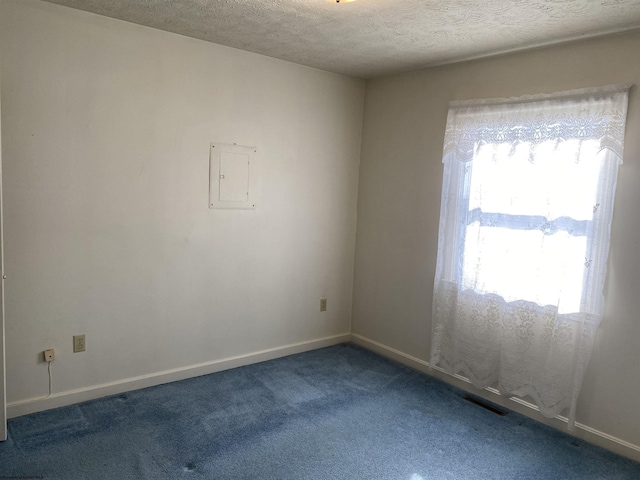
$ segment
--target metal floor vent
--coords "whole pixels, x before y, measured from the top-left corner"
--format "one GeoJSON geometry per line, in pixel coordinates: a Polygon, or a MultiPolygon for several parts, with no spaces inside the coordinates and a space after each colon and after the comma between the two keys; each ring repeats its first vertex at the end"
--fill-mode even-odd
{"type": "Polygon", "coordinates": [[[502,416],[507,416],[508,412],[495,407],[475,397],[468,395],[463,395],[462,398],[470,402],[488,410],[495,414],[502,416]]]}

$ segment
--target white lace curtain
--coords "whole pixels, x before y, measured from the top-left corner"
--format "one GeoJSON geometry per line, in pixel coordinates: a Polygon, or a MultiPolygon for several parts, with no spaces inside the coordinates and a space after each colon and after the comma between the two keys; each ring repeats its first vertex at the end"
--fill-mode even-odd
{"type": "Polygon", "coordinates": [[[531,396],[545,416],[552,417],[569,408],[569,428],[573,428],[577,399],[604,307],[603,291],[618,164],[621,164],[629,86],[613,86],[541,96],[451,103],[447,122],[443,161],[445,163],[433,308],[433,335],[431,364],[443,367],[448,373],[466,375],[477,388],[496,386],[503,395],[531,396]]]}

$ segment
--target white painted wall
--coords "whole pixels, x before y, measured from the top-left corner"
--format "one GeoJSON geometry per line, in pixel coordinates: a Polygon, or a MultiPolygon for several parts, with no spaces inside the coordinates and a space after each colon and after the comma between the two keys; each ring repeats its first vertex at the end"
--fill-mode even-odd
{"type": "Polygon", "coordinates": [[[0,0],[0,43],[2,47],[2,124],[5,200],[7,393],[10,406],[47,394],[47,368],[40,355],[45,348],[56,348],[53,376],[54,395],[89,389],[97,386],[350,332],[357,189],[364,92],[362,81],[34,0],[0,0]],[[257,146],[262,172],[262,196],[256,211],[208,209],[209,145],[211,141],[257,146]],[[86,333],[87,352],[72,354],[72,334],[86,333]],[[320,297],[328,297],[328,312],[319,313],[320,297]]]}
{"type": "MultiPolygon", "coordinates": [[[[515,96],[618,83],[640,84],[640,32],[585,42],[396,75],[367,82],[358,205],[358,221],[352,331],[356,334],[421,361],[428,361],[431,339],[431,300],[435,270],[442,175],[442,147],[449,100],[515,96]]],[[[640,217],[638,210],[640,199],[640,97],[635,86],[630,96],[624,164],[620,169],[613,223],[609,275],[606,287],[607,308],[579,401],[576,421],[640,447],[640,416],[638,412],[640,351],[640,296],[637,288],[640,283],[640,217]]],[[[536,418],[543,418],[529,411],[536,418]]]]}

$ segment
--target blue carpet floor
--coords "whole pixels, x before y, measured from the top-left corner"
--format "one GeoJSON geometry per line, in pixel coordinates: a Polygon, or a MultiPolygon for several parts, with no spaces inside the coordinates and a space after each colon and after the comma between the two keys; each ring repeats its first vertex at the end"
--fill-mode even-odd
{"type": "Polygon", "coordinates": [[[640,464],[615,455],[511,412],[503,418],[460,398],[464,392],[348,343],[215,374],[20,417],[9,420],[9,439],[0,445],[0,478],[27,477],[50,479],[383,479],[402,480],[455,479],[640,479],[640,464]]]}

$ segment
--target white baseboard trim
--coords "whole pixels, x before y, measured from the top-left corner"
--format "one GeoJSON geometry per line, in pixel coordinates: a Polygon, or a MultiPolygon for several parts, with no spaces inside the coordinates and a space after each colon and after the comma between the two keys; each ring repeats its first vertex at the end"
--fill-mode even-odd
{"type": "Polygon", "coordinates": [[[567,418],[559,415],[553,419],[549,419],[540,415],[538,406],[517,397],[506,397],[499,394],[498,390],[489,387],[483,391],[472,386],[473,390],[469,389],[471,383],[466,377],[459,375],[448,375],[442,368],[435,366],[431,369],[429,362],[410,355],[358,334],[351,333],[351,342],[417,370],[438,378],[457,387],[483,397],[490,401],[508,408],[521,414],[561,430],[567,433],[636,461],[640,461],[640,446],[631,443],[619,438],[578,422],[575,423],[576,429],[573,433],[566,430],[567,418]]]}
{"type": "Polygon", "coordinates": [[[12,402],[7,405],[7,419],[31,413],[74,404],[107,396],[200,376],[281,357],[343,343],[350,341],[351,337],[349,333],[327,337],[278,347],[213,361],[120,380],[113,382],[53,394],[47,398],[28,399],[23,401],[12,402]]]}

